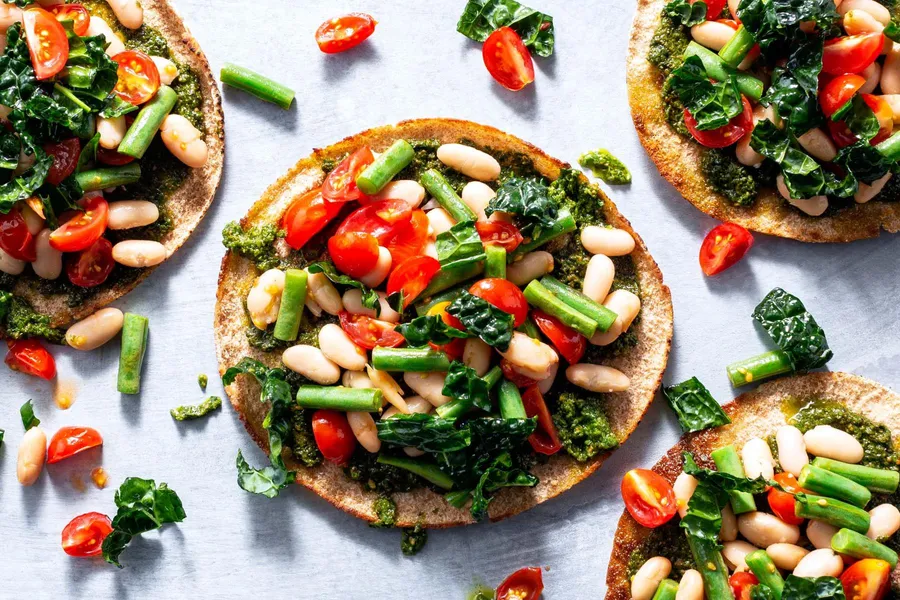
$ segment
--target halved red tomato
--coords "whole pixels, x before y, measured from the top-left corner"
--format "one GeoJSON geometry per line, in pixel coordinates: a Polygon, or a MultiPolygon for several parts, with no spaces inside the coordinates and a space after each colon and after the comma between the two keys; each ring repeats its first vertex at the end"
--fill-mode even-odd
{"type": "Polygon", "coordinates": [[[870,143],[875,145],[888,138],[893,131],[894,125],[893,121],[894,117],[894,113],[889,103],[880,96],[869,94],[861,94],[863,100],[875,115],[879,123],[879,131],[870,143]]]}
{"type": "Polygon", "coordinates": [[[75,517],[66,525],[62,532],[62,548],[67,555],[78,557],[91,557],[100,555],[102,551],[102,542],[112,531],[111,521],[106,515],[96,512],[90,512],[75,517]]]}
{"type": "Polygon", "coordinates": [[[120,166],[128,164],[136,160],[135,158],[118,152],[114,150],[109,150],[98,146],[97,153],[97,160],[101,163],[112,166],[120,166]]]}
{"type": "Polygon", "coordinates": [[[321,24],[317,30],[315,36],[316,41],[321,51],[329,54],[342,52],[358,45],[374,33],[377,23],[372,16],[362,13],[352,13],[333,18],[321,24]]]}
{"type": "Polygon", "coordinates": [[[22,16],[27,44],[37,80],[46,80],[56,75],[63,69],[68,58],[69,46],[67,35],[63,26],[53,14],[42,8],[34,6],[23,11],[22,16]]]}
{"type": "Polygon", "coordinates": [[[795,476],[791,473],[783,472],[774,476],[775,481],[784,488],[784,492],[776,487],[769,488],[767,497],[770,509],[780,519],[788,524],[799,525],[803,523],[804,519],[796,516],[795,511],[796,502],[793,494],[804,492],[809,493],[800,486],[795,476]]]}
{"type": "Polygon", "coordinates": [[[496,278],[487,278],[477,282],[470,287],[469,293],[483,299],[501,310],[514,316],[514,326],[519,327],[524,323],[528,315],[528,304],[521,290],[514,284],[506,279],[496,278]]]}
{"type": "Polygon", "coordinates": [[[684,118],[685,124],[692,135],[702,145],[712,148],[723,148],[736,143],[745,135],[753,129],[753,123],[752,108],[747,98],[742,96],[744,108],[743,112],[731,120],[728,124],[713,130],[697,130],[697,122],[687,109],[684,110],[684,118]]]}
{"type": "MultiPolygon", "coordinates": [[[[451,301],[440,302],[431,307],[426,314],[430,316],[439,315],[444,323],[461,331],[465,331],[465,328],[459,320],[454,316],[448,313],[446,309],[452,302],[451,301]]],[[[461,338],[452,339],[448,344],[443,345],[429,344],[434,348],[447,354],[453,360],[460,359],[464,353],[466,340],[461,338]]]]}
{"type": "MultiPolygon", "coordinates": [[[[718,19],[724,9],[726,4],[726,0],[704,0],[707,5],[707,14],[706,16],[707,20],[713,20],[718,19]]],[[[691,4],[692,4],[698,0],[689,0],[691,4]]]]}
{"type": "Polygon", "coordinates": [[[440,269],[440,264],[435,258],[428,256],[420,256],[408,259],[392,270],[387,283],[387,291],[388,295],[400,292],[403,296],[403,309],[407,308],[427,287],[431,280],[440,269]]]}
{"type": "Polygon", "coordinates": [[[512,91],[518,91],[534,81],[534,68],[530,53],[517,32],[508,26],[504,26],[493,32],[485,41],[482,49],[485,66],[493,78],[503,86],[512,91]]]}
{"type": "Polygon", "coordinates": [[[523,237],[518,228],[514,224],[496,221],[478,221],[476,224],[476,229],[484,245],[495,244],[504,248],[508,253],[513,251],[523,242],[523,237]]]}
{"type": "Polygon", "coordinates": [[[559,451],[562,447],[556,427],[540,391],[536,384],[526,389],[521,398],[528,418],[537,417],[537,427],[528,440],[535,452],[547,455],[552,455],[559,451]]]}
{"type": "Polygon", "coordinates": [[[735,600],[751,600],[751,589],[760,583],[756,576],[749,572],[737,572],[730,577],[729,581],[735,600]]]}
{"type": "Polygon", "coordinates": [[[285,239],[288,245],[295,250],[299,250],[313,237],[318,233],[340,212],[342,204],[329,202],[322,197],[321,190],[317,188],[302,195],[291,204],[286,211],[282,221],[282,226],[286,233],[285,239]]]}
{"type": "Polygon", "coordinates": [[[538,600],[543,592],[542,570],[538,567],[527,567],[518,570],[505,579],[497,589],[496,600],[538,600]]]}
{"type": "Polygon", "coordinates": [[[723,223],[712,229],[707,235],[701,245],[699,259],[702,270],[708,276],[715,275],[729,268],[738,262],[749,250],[753,244],[753,236],[743,227],[733,223],[723,223]]]}
{"type": "Polygon", "coordinates": [[[541,331],[570,364],[577,364],[586,351],[587,341],[584,335],[565,325],[555,318],[539,310],[535,309],[531,311],[531,316],[535,323],[541,331]]]}
{"type": "Polygon", "coordinates": [[[338,202],[357,201],[362,199],[366,196],[359,189],[355,181],[357,176],[370,164],[375,160],[371,150],[368,146],[363,146],[348,156],[331,171],[324,181],[322,188],[322,196],[332,202],[338,202]]]}
{"type": "Polygon", "coordinates": [[[37,339],[33,339],[7,340],[8,352],[4,361],[10,369],[51,381],[56,375],[56,367],[54,358],[37,339]]]}
{"type": "Polygon", "coordinates": [[[77,253],[70,255],[66,263],[66,273],[71,282],[76,286],[88,288],[97,286],[105,282],[115,265],[112,255],[112,244],[105,237],[100,237],[88,248],[77,253]]]}
{"type": "Polygon", "coordinates": [[[518,372],[513,365],[513,364],[506,359],[501,359],[500,366],[505,378],[521,389],[536,385],[537,381],[518,372]]]}
{"type": "Polygon", "coordinates": [[[47,464],[55,463],[92,448],[102,445],[103,440],[99,432],[95,429],[89,427],[73,426],[69,426],[60,428],[52,437],[48,445],[47,464]]]}
{"type": "Polygon", "coordinates": [[[47,181],[56,187],[76,170],[81,148],[79,138],[69,138],[69,139],[54,143],[45,144],[43,148],[46,153],[51,156],[53,160],[47,175],[47,181]]]}
{"type": "Polygon", "coordinates": [[[349,214],[342,222],[335,233],[340,234],[346,232],[365,232],[375,237],[383,246],[389,238],[395,233],[395,228],[409,221],[413,211],[407,202],[400,200],[383,200],[360,207],[349,214]]]}
{"type": "Polygon", "coordinates": [[[868,558],[856,562],[844,571],[840,578],[846,597],[853,600],[881,600],[886,599],[890,590],[891,568],[890,564],[884,560],[868,558]]]}
{"type": "Polygon", "coordinates": [[[160,85],[160,78],[157,66],[148,55],[140,51],[132,50],[127,50],[113,56],[113,60],[118,63],[118,81],[114,89],[115,93],[123,100],[135,105],[140,105],[150,100],[156,93],[160,85]]]}
{"type": "Polygon", "coordinates": [[[375,237],[367,233],[355,232],[345,232],[331,237],[327,245],[329,254],[337,269],[355,278],[361,278],[374,269],[378,261],[379,251],[379,246],[375,237]]]}
{"type": "Polygon", "coordinates": [[[390,234],[386,235],[384,241],[380,243],[390,251],[393,265],[399,265],[411,258],[423,255],[428,239],[429,220],[423,211],[417,209],[412,211],[409,222],[397,224],[390,234]]]}
{"type": "Polygon", "coordinates": [[[839,149],[853,144],[857,142],[858,138],[849,128],[844,121],[831,121],[830,119],[826,121],[830,136],[839,149]]]}
{"type": "Polygon", "coordinates": [[[353,314],[343,311],[339,315],[341,327],[358,346],[367,349],[372,349],[376,347],[395,347],[405,343],[405,338],[399,333],[395,331],[395,324],[373,318],[365,315],[353,314]]]}
{"type": "Polygon", "coordinates": [[[62,252],[75,252],[83,250],[93,245],[105,232],[108,224],[109,212],[109,205],[101,195],[87,196],[77,203],[84,212],[71,211],[61,215],[60,220],[68,219],[63,222],[64,223],[50,234],[49,243],[53,248],[62,252]]]}
{"type": "Polygon", "coordinates": [[[356,439],[345,414],[335,410],[317,410],[312,417],[312,430],[316,444],[325,459],[340,465],[346,464],[352,455],[356,447],[356,439]]]}
{"type": "Polygon", "coordinates": [[[621,484],[621,492],[627,510],[636,521],[647,528],[657,528],[672,519],[677,511],[677,505],[673,487],[661,476],[653,471],[645,469],[634,469],[626,473],[621,484]]]}
{"type": "Polygon", "coordinates": [[[851,101],[860,88],[865,84],[865,78],[854,74],[848,74],[835,77],[826,83],[819,94],[819,102],[822,108],[824,115],[829,118],[845,105],[846,103],[851,101]]]}
{"type": "Polygon", "coordinates": [[[7,214],[0,214],[0,248],[15,259],[31,262],[36,261],[36,241],[28,229],[27,224],[20,210],[14,206],[7,214]]]}
{"type": "Polygon", "coordinates": [[[82,4],[56,4],[47,8],[56,18],[59,22],[68,21],[72,21],[73,25],[73,32],[79,36],[83,36],[87,33],[90,23],[90,13],[82,4]]]}
{"type": "Polygon", "coordinates": [[[860,73],[875,61],[881,53],[884,43],[883,33],[875,32],[848,36],[844,36],[825,41],[823,55],[823,72],[835,75],[851,73],[860,73]]]}

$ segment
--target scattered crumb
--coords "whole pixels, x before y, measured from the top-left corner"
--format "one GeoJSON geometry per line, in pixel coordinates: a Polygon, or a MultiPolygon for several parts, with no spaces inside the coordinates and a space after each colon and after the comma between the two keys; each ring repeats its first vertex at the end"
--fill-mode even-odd
{"type": "Polygon", "coordinates": [[[108,480],[108,475],[103,467],[95,467],[91,472],[91,478],[95,486],[99,489],[105,488],[108,480]]]}
{"type": "Polygon", "coordinates": [[[208,376],[205,374],[202,374],[198,375],[198,383],[201,389],[201,390],[205,391],[207,387],[208,383],[208,376]]]}
{"type": "Polygon", "coordinates": [[[66,410],[71,407],[75,400],[76,391],[77,389],[74,381],[71,380],[57,379],[54,390],[54,400],[58,408],[62,410],[66,410]]]}

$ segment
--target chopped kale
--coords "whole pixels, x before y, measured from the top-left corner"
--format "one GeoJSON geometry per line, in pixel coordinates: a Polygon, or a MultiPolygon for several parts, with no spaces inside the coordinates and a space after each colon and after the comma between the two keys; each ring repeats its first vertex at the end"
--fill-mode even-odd
{"type": "Polygon", "coordinates": [[[372,491],[384,494],[391,494],[397,492],[405,492],[422,487],[430,487],[426,481],[410,472],[393,466],[376,462],[377,455],[358,447],[350,459],[347,466],[344,470],[345,474],[353,480],[359,482],[366,491],[372,491]]]}
{"type": "Polygon", "coordinates": [[[672,386],[667,386],[663,388],[665,398],[678,417],[683,432],[694,432],[731,423],[729,418],[707,388],[695,376],[688,380],[672,386]]]}
{"type": "Polygon", "coordinates": [[[521,38],[525,46],[530,48],[537,56],[548,57],[553,53],[555,39],[552,17],[523,5],[514,0],[468,0],[457,26],[458,32],[477,42],[483,42],[495,31],[505,26],[512,28],[521,38]]]}
{"type": "Polygon", "coordinates": [[[35,416],[32,400],[30,399],[20,407],[20,414],[23,426],[26,431],[34,427],[38,426],[42,421],[35,416]]]}

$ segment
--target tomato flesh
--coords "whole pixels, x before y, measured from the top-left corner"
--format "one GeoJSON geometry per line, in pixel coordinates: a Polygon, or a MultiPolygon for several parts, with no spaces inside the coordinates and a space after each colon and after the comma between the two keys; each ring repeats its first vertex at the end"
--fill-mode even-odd
{"type": "Polygon", "coordinates": [[[75,517],[63,529],[61,537],[62,548],[66,554],[76,557],[91,557],[100,555],[102,551],[102,542],[112,531],[111,521],[106,515],[96,512],[90,512],[75,517]]]}
{"type": "Polygon", "coordinates": [[[315,441],[324,458],[339,465],[346,464],[352,455],[356,447],[356,439],[345,414],[334,410],[317,410],[312,416],[312,429],[315,441]]]}
{"type": "Polygon", "coordinates": [[[493,32],[485,41],[482,50],[484,63],[491,76],[504,87],[512,91],[518,91],[534,81],[534,68],[530,53],[518,33],[508,26],[504,26],[493,32]]]}
{"type": "Polygon", "coordinates": [[[66,273],[71,282],[76,286],[88,288],[102,284],[108,277],[114,267],[115,263],[112,257],[112,244],[105,237],[99,237],[93,245],[69,257],[66,263],[66,273]]]}
{"type": "Polygon", "coordinates": [[[102,445],[103,440],[99,432],[91,427],[68,426],[62,428],[55,433],[49,443],[47,458],[47,464],[55,463],[92,448],[102,445]]]}
{"type": "Polygon", "coordinates": [[[377,23],[370,15],[362,13],[353,13],[333,18],[321,24],[314,36],[321,52],[330,54],[343,52],[358,45],[371,36],[377,23]]]}
{"type": "Polygon", "coordinates": [[[526,567],[518,570],[505,579],[497,589],[496,600],[538,600],[543,592],[542,570],[538,567],[526,567]]]}
{"type": "Polygon", "coordinates": [[[370,234],[358,232],[346,232],[331,237],[328,242],[328,252],[337,269],[355,278],[361,278],[373,270],[378,262],[379,248],[377,240],[370,234]]]}
{"type": "Polygon", "coordinates": [[[493,244],[503,247],[507,254],[515,250],[523,241],[523,237],[518,228],[514,225],[510,223],[488,221],[490,222],[478,221],[475,226],[484,245],[493,244]]]}
{"type": "Polygon", "coordinates": [[[557,319],[535,308],[531,314],[533,320],[541,331],[570,364],[577,364],[586,351],[587,341],[583,335],[562,323],[557,319]]]}
{"type": "Polygon", "coordinates": [[[514,284],[506,279],[496,278],[487,278],[477,282],[470,287],[469,293],[483,299],[501,310],[514,316],[514,326],[519,328],[525,321],[528,314],[528,304],[521,290],[514,284]]]}
{"type": "Polygon", "coordinates": [[[390,234],[386,235],[382,245],[390,251],[392,258],[392,265],[399,265],[411,258],[420,256],[424,253],[428,238],[429,221],[423,210],[413,210],[409,222],[397,224],[390,234]]]}
{"type": "MultiPolygon", "coordinates": [[[[109,205],[101,195],[94,195],[83,198],[78,204],[84,212],[73,212],[67,215],[71,217],[49,235],[49,244],[54,248],[62,252],[77,252],[90,247],[98,241],[106,230],[109,216],[109,205]]],[[[67,216],[63,215],[61,219],[67,216]]]]}
{"type": "Polygon", "coordinates": [[[118,152],[114,150],[109,150],[98,146],[97,151],[97,160],[101,163],[112,166],[120,166],[128,164],[134,161],[135,158],[118,152]]]}
{"type": "Polygon", "coordinates": [[[538,382],[518,372],[513,365],[513,364],[506,359],[502,359],[500,363],[501,370],[505,378],[514,384],[518,388],[523,389],[534,385],[538,382]]]}
{"type": "Polygon", "coordinates": [[[328,202],[321,194],[321,189],[317,188],[309,191],[298,198],[287,208],[281,225],[286,232],[285,241],[292,249],[299,250],[313,237],[318,233],[340,212],[341,204],[328,202]]]}
{"type": "Polygon", "coordinates": [[[838,75],[850,73],[860,73],[873,63],[881,53],[884,43],[884,37],[882,33],[871,33],[840,37],[825,41],[823,55],[823,73],[838,75]]]}
{"type": "Polygon", "coordinates": [[[760,583],[756,576],[749,572],[737,572],[730,577],[729,581],[735,600],[751,600],[751,589],[760,583]]]}
{"type": "Polygon", "coordinates": [[[830,134],[835,144],[839,149],[853,144],[857,142],[858,138],[849,128],[844,121],[833,121],[829,119],[827,122],[827,126],[830,134]]]}
{"type": "Polygon", "coordinates": [[[404,309],[408,307],[427,287],[430,282],[440,269],[440,264],[435,258],[428,256],[421,256],[408,259],[398,266],[391,272],[387,284],[387,295],[402,293],[404,309]]]}
{"type": "Polygon", "coordinates": [[[23,11],[22,16],[27,44],[37,80],[46,80],[58,74],[63,69],[68,58],[69,46],[67,35],[63,26],[53,14],[42,8],[32,7],[23,11]]]}
{"type": "MultiPolygon", "coordinates": [[[[427,312],[428,316],[439,315],[445,324],[461,331],[465,331],[465,328],[459,320],[454,316],[448,313],[446,309],[452,302],[446,301],[435,304],[427,312]]],[[[443,345],[429,344],[434,348],[447,354],[453,361],[461,358],[465,349],[466,340],[461,338],[457,338],[452,340],[447,344],[443,345]]]]}
{"type": "Polygon", "coordinates": [[[684,118],[685,124],[695,140],[706,147],[715,148],[723,148],[735,144],[745,135],[752,131],[753,125],[752,107],[746,97],[742,97],[744,109],[742,113],[733,118],[728,124],[713,130],[698,130],[696,120],[686,108],[684,112],[684,118]]]}
{"type": "Polygon", "coordinates": [[[160,78],[157,66],[148,55],[140,51],[132,50],[127,50],[113,56],[113,60],[118,63],[117,77],[118,81],[114,89],[115,93],[123,100],[135,105],[140,105],[150,100],[156,93],[160,85],[160,78]]]}
{"type": "Polygon", "coordinates": [[[879,559],[867,558],[858,561],[845,570],[840,578],[846,597],[853,600],[881,600],[886,599],[890,591],[891,568],[889,563],[879,559]]]}
{"type": "Polygon", "coordinates": [[[28,229],[27,224],[19,208],[13,208],[6,214],[0,214],[0,248],[15,259],[31,262],[36,261],[36,241],[28,229]]]}
{"type": "Polygon", "coordinates": [[[75,171],[81,150],[80,141],[76,138],[70,138],[61,142],[53,143],[48,143],[43,146],[44,151],[53,158],[47,177],[47,181],[55,186],[59,185],[75,171]]]}
{"type": "Polygon", "coordinates": [[[741,260],[753,245],[753,238],[749,231],[739,225],[732,223],[723,223],[712,229],[707,235],[701,245],[699,259],[702,270],[708,276],[713,276],[729,268],[741,260]]]}
{"type": "Polygon", "coordinates": [[[809,493],[805,489],[801,488],[795,476],[790,473],[782,472],[774,476],[775,481],[784,488],[784,492],[776,487],[770,488],[767,494],[767,497],[770,508],[777,517],[788,524],[799,525],[803,523],[804,519],[796,516],[795,511],[796,502],[793,494],[804,492],[809,493]]]}
{"type": "Polygon", "coordinates": [[[57,4],[47,8],[56,18],[59,22],[70,21],[73,23],[73,32],[80,37],[86,34],[90,24],[90,13],[82,4],[57,4]]]}
{"type": "Polygon", "coordinates": [[[529,436],[528,440],[535,452],[547,455],[552,455],[559,451],[562,447],[556,427],[540,391],[537,385],[532,385],[521,395],[526,414],[529,418],[536,417],[538,421],[536,430],[529,436]]]}
{"type": "Polygon", "coordinates": [[[370,147],[363,146],[347,157],[331,171],[322,186],[322,193],[324,198],[332,202],[358,201],[366,198],[356,184],[356,177],[375,160],[370,147]]]}
{"type": "MultiPolygon", "coordinates": [[[[724,9],[726,4],[726,0],[704,0],[707,5],[707,9],[706,20],[713,20],[718,19],[724,9]]],[[[698,0],[689,0],[691,5],[698,0]]]]}
{"type": "MultiPolygon", "coordinates": [[[[411,219],[413,211],[407,202],[400,200],[382,200],[362,207],[350,213],[342,222],[335,233],[340,234],[347,232],[363,232],[374,236],[382,246],[396,233],[397,228],[411,219]]],[[[399,264],[394,258],[394,265],[399,264]]]]}
{"type": "Polygon", "coordinates": [[[56,367],[54,358],[37,339],[33,339],[7,340],[8,352],[4,361],[10,369],[51,381],[56,375],[56,367]]]}
{"type": "Polygon", "coordinates": [[[847,74],[836,77],[825,84],[819,96],[819,102],[822,108],[824,115],[829,118],[847,103],[851,101],[853,97],[865,83],[865,78],[854,74],[847,74]]]}
{"type": "Polygon", "coordinates": [[[621,492],[627,510],[636,521],[647,528],[657,528],[672,519],[677,511],[677,503],[672,485],[656,472],[645,469],[634,469],[626,473],[621,484],[621,492]]]}
{"type": "Polygon", "coordinates": [[[888,138],[893,131],[893,121],[894,115],[893,110],[888,102],[881,97],[870,94],[862,94],[861,97],[866,104],[874,113],[879,123],[879,133],[871,140],[871,144],[875,145],[888,138]]]}
{"type": "Polygon", "coordinates": [[[367,349],[372,349],[376,347],[395,347],[405,342],[405,338],[400,333],[396,332],[394,324],[364,315],[356,315],[342,311],[339,315],[341,327],[358,346],[367,349]]]}

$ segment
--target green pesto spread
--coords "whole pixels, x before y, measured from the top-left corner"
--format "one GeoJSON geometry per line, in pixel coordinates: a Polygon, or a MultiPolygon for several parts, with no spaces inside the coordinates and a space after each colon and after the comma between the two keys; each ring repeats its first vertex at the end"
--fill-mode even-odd
{"type": "Polygon", "coordinates": [[[275,225],[269,224],[256,225],[244,231],[236,220],[227,224],[223,231],[223,244],[229,249],[252,261],[260,271],[265,271],[279,266],[279,260],[276,254],[274,244],[275,240],[283,235],[275,225]]]}
{"type": "Polygon", "coordinates": [[[578,461],[587,461],[603,451],[616,448],[619,442],[612,430],[605,412],[605,404],[602,395],[592,393],[572,385],[569,390],[559,394],[556,399],[556,409],[553,413],[553,421],[557,428],[560,441],[568,453],[578,461]]]}
{"type": "Polygon", "coordinates": [[[200,386],[201,390],[205,391],[207,387],[208,383],[208,376],[205,374],[202,374],[198,375],[198,385],[200,386]]]}
{"type": "Polygon", "coordinates": [[[396,505],[390,497],[386,496],[379,496],[373,503],[373,510],[376,514],[377,520],[369,524],[371,527],[380,528],[389,528],[394,526],[396,522],[396,516],[397,510],[396,505]]]}
{"type": "Polygon", "coordinates": [[[421,523],[417,523],[414,527],[406,528],[402,529],[401,551],[404,555],[411,556],[416,554],[423,549],[427,541],[427,530],[421,523]]]}
{"type": "Polygon", "coordinates": [[[632,179],[631,173],[626,166],[622,162],[606,149],[599,149],[583,154],[579,159],[579,164],[584,168],[590,169],[592,173],[606,183],[612,185],[625,185],[631,183],[632,179]]]}
{"type": "Polygon", "coordinates": [[[659,69],[664,76],[668,76],[671,72],[682,64],[684,52],[690,41],[687,28],[674,20],[666,14],[662,12],[659,26],[651,39],[648,61],[659,69]]]}
{"type": "Polygon", "coordinates": [[[705,149],[701,159],[701,168],[706,177],[709,184],[716,192],[721,194],[734,204],[740,206],[749,206],[753,204],[757,196],[758,188],[756,180],[751,173],[751,169],[737,162],[735,158],[721,150],[711,149],[705,149]]]}
{"type": "Polygon", "coordinates": [[[64,343],[64,330],[50,327],[50,317],[39,313],[35,312],[29,303],[23,299],[6,292],[0,292],[0,298],[4,299],[2,303],[7,308],[5,316],[5,323],[4,327],[6,336],[15,339],[35,337],[42,337],[53,343],[60,344],[64,343]]]}
{"type": "Polygon", "coordinates": [[[186,405],[177,407],[170,410],[171,416],[176,420],[180,421],[196,419],[200,418],[220,408],[222,404],[221,398],[217,396],[211,396],[198,405],[186,405]]]}
{"type": "MultiPolygon", "coordinates": [[[[307,467],[313,467],[321,464],[323,458],[314,439],[311,421],[312,417],[311,412],[299,407],[293,408],[291,439],[287,445],[293,458],[301,464],[307,467]]],[[[296,394],[297,384],[290,381],[292,372],[288,372],[288,381],[292,383],[292,396],[296,394]]]]}
{"type": "Polygon", "coordinates": [[[669,577],[679,582],[686,571],[695,568],[694,560],[688,542],[685,530],[679,526],[679,519],[674,519],[663,525],[651,530],[648,536],[630,555],[627,567],[627,575],[630,580],[647,560],[656,556],[661,556],[669,559],[672,563],[672,571],[669,577]]]}

